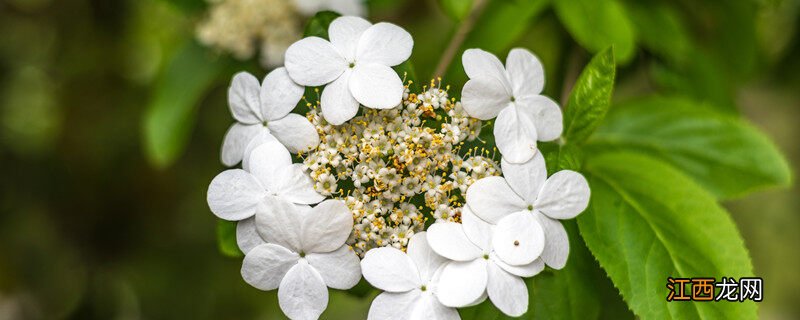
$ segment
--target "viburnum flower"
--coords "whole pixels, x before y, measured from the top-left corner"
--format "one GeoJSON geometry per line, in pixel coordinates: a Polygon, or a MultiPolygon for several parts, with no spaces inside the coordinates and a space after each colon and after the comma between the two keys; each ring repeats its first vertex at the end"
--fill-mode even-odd
{"type": "Polygon", "coordinates": [[[368,251],[361,263],[364,278],[373,286],[384,291],[374,299],[369,311],[368,319],[380,320],[389,319],[460,319],[458,312],[453,308],[448,307],[439,302],[438,285],[438,279],[441,274],[442,267],[448,260],[433,252],[428,243],[425,232],[415,234],[410,240],[407,249],[407,253],[395,248],[389,247],[378,248],[368,251]]]}
{"type": "Polygon", "coordinates": [[[277,289],[280,308],[290,319],[317,319],[327,306],[328,300],[327,287],[344,290],[354,287],[362,277],[358,256],[345,242],[352,230],[353,220],[348,207],[340,200],[327,200],[312,208],[305,206],[299,206],[277,197],[268,196],[266,203],[267,210],[259,211],[256,217],[256,228],[267,243],[259,245],[248,252],[244,259],[241,271],[243,279],[249,284],[261,290],[272,290],[277,289]]]}
{"type": "Polygon", "coordinates": [[[403,82],[398,75],[391,67],[400,64],[409,58],[413,45],[413,40],[408,32],[393,24],[381,22],[374,25],[362,18],[351,16],[344,16],[336,19],[331,23],[328,30],[330,41],[317,37],[307,37],[291,45],[287,50],[285,57],[286,69],[293,80],[300,85],[311,86],[327,85],[322,92],[321,99],[322,114],[329,123],[339,125],[355,116],[359,107],[359,103],[369,108],[380,109],[392,108],[400,104],[404,90],[403,82]]]}
{"type": "Polygon", "coordinates": [[[502,177],[488,177],[477,181],[468,188],[466,197],[467,203],[477,216],[491,223],[500,223],[509,216],[524,214],[534,217],[541,225],[545,233],[545,246],[541,258],[549,266],[556,269],[563,269],[569,254],[569,243],[566,231],[557,219],[568,219],[573,218],[585,210],[589,203],[590,191],[587,181],[581,174],[570,170],[563,170],[555,173],[548,178],[544,158],[538,151],[533,158],[522,164],[514,164],[501,159],[502,177]]]}
{"type": "Polygon", "coordinates": [[[275,140],[254,148],[250,155],[249,165],[244,169],[230,169],[222,172],[213,179],[208,189],[207,198],[208,204],[212,212],[221,219],[232,221],[240,221],[251,217],[264,206],[266,196],[276,196],[296,204],[313,204],[321,201],[325,198],[313,189],[313,183],[301,164],[292,164],[291,156],[286,148],[275,140]]]}
{"type": "Polygon", "coordinates": [[[537,153],[537,141],[549,141],[559,138],[563,128],[561,111],[554,101],[540,94],[544,85],[544,71],[540,62],[529,50],[518,48],[510,50],[507,58],[505,68],[495,55],[479,49],[470,49],[465,51],[462,57],[463,66],[470,80],[466,82],[462,91],[462,102],[465,110],[470,116],[483,120],[487,120],[497,117],[494,127],[494,135],[497,147],[506,161],[513,163],[524,163],[537,153]]]}
{"type": "Polygon", "coordinates": [[[545,237],[541,227],[528,213],[517,213],[508,215],[493,225],[481,220],[471,212],[470,208],[465,206],[461,212],[462,223],[444,222],[431,225],[428,229],[428,240],[434,251],[440,255],[453,261],[444,266],[439,280],[438,293],[439,299],[444,305],[454,307],[463,307],[473,303],[485,294],[499,310],[510,316],[519,316],[526,312],[528,307],[528,290],[521,277],[530,277],[540,272],[545,265],[538,258],[544,246],[545,237]]]}
{"type": "Polygon", "coordinates": [[[285,68],[278,68],[269,73],[261,85],[253,75],[245,72],[241,72],[235,75],[229,88],[228,95],[229,106],[233,116],[238,121],[229,128],[224,139],[221,156],[223,163],[228,166],[233,166],[243,159],[245,149],[251,140],[261,133],[268,133],[272,135],[293,153],[305,151],[319,144],[319,136],[312,124],[304,117],[298,114],[291,113],[302,97],[304,92],[304,88],[296,84],[289,78],[285,68]]]}

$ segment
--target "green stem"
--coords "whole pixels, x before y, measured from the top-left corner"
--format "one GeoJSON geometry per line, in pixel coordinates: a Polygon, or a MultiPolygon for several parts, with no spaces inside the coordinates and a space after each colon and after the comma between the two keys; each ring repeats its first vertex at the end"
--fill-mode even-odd
{"type": "Polygon", "coordinates": [[[469,33],[482,13],[489,0],[475,0],[469,14],[460,24],[444,52],[432,77],[434,79],[443,75],[447,70],[459,48],[460,48],[469,33]]]}

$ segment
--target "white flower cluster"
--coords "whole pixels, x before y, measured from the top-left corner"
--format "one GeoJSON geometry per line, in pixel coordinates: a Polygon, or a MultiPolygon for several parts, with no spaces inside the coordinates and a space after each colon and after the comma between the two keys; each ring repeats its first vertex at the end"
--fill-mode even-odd
{"type": "Polygon", "coordinates": [[[344,199],[353,213],[356,228],[348,241],[361,256],[374,247],[392,246],[404,251],[412,235],[423,230],[428,215],[438,221],[458,221],[464,201],[463,197],[469,185],[481,178],[500,174],[498,164],[489,158],[467,153],[465,161],[460,154],[462,141],[475,140],[480,131],[481,121],[467,116],[460,103],[450,99],[447,92],[432,81],[431,87],[418,94],[411,93],[406,85],[401,106],[390,109],[370,109],[339,126],[330,125],[320,113],[318,104],[312,104],[308,117],[322,139],[317,149],[305,155],[304,163],[315,183],[315,190],[323,195],[344,199]]]}
{"type": "Polygon", "coordinates": [[[222,149],[222,162],[230,166],[242,161],[242,169],[228,169],[214,178],[208,190],[208,204],[213,213],[224,220],[237,221],[237,242],[245,256],[242,268],[243,280],[260,290],[278,290],[279,306],[291,319],[317,319],[327,307],[328,288],[350,289],[363,277],[373,286],[384,291],[372,303],[368,319],[460,319],[456,309],[477,304],[488,299],[506,315],[519,316],[528,311],[528,290],[523,278],[535,276],[547,265],[557,270],[565,266],[569,251],[568,237],[559,220],[574,218],[587,207],[590,193],[588,183],[578,172],[563,170],[548,177],[543,155],[536,149],[536,141],[557,139],[561,133],[561,111],[553,101],[539,94],[544,80],[541,64],[527,49],[512,49],[505,68],[495,56],[473,48],[464,53],[463,62],[470,79],[462,93],[462,103],[450,98],[446,88],[433,81],[420,92],[411,92],[392,68],[409,58],[414,42],[404,29],[388,23],[372,24],[361,18],[345,16],[331,22],[328,40],[312,37],[298,41],[286,51],[287,67],[274,70],[261,82],[244,72],[234,76],[229,92],[229,102],[235,122],[228,131],[222,149]],[[483,122],[495,117],[494,136],[501,157],[499,166],[493,158],[498,155],[484,147],[465,147],[465,143],[477,139],[483,122]],[[316,102],[306,101],[306,117],[291,112],[303,98],[303,86],[325,86],[316,102]],[[291,152],[302,160],[294,164],[291,152]]]}
{"type": "Polygon", "coordinates": [[[303,16],[310,16],[320,10],[330,10],[350,15],[364,15],[365,7],[361,0],[210,0],[211,6],[207,18],[197,26],[197,38],[204,44],[230,53],[237,59],[244,60],[253,57],[258,49],[261,53],[260,61],[262,65],[270,68],[282,65],[285,51],[293,42],[300,38],[302,32],[301,25],[303,16]]]}

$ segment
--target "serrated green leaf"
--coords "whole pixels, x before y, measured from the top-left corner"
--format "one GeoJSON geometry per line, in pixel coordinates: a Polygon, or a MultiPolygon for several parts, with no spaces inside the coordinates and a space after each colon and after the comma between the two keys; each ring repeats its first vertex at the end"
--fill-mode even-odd
{"type": "Polygon", "coordinates": [[[450,17],[457,21],[459,21],[466,17],[468,13],[469,13],[473,3],[473,0],[438,0],[439,5],[445,13],[450,17]]]}
{"type": "Polygon", "coordinates": [[[595,56],[583,70],[571,92],[569,98],[564,116],[564,129],[563,136],[567,143],[574,144],[580,144],[591,135],[604,118],[609,108],[614,85],[616,68],[614,52],[610,47],[595,56]]]}
{"type": "Polygon", "coordinates": [[[306,25],[304,32],[304,37],[309,37],[314,36],[319,37],[324,39],[328,39],[328,29],[332,21],[341,16],[340,14],[332,11],[322,11],[317,13],[310,19],[306,25]]]}
{"type": "Polygon", "coordinates": [[[589,208],[577,218],[581,233],[587,245],[636,315],[644,319],[756,319],[758,306],[752,301],[730,303],[726,302],[667,302],[667,277],[735,277],[753,276],[751,260],[736,226],[726,211],[716,203],[714,197],[681,172],[666,163],[641,154],[613,152],[588,158],[585,167],[592,190],[592,198],[589,208]]]}
{"type": "Polygon", "coordinates": [[[635,35],[633,27],[623,6],[615,0],[560,0],[554,2],[555,11],[561,21],[572,36],[583,47],[592,52],[599,52],[612,45],[614,46],[618,60],[622,63],[628,62],[633,57],[635,50],[635,35]]]}
{"type": "Polygon", "coordinates": [[[218,220],[217,227],[216,226],[217,243],[219,251],[225,256],[237,258],[239,257],[243,257],[244,255],[239,248],[236,237],[236,232],[237,222],[222,220],[218,220]]]}
{"type": "Polygon", "coordinates": [[[153,95],[145,112],[142,122],[145,152],[150,164],[160,168],[170,166],[183,151],[188,141],[195,119],[196,110],[200,100],[206,91],[213,85],[224,68],[224,64],[214,59],[206,49],[194,42],[189,42],[177,51],[175,55],[171,58],[156,84],[153,95]]]}
{"type": "Polygon", "coordinates": [[[666,160],[719,198],[730,198],[767,187],[790,185],[791,175],[788,163],[768,137],[742,119],[717,112],[712,108],[685,98],[673,97],[650,97],[618,106],[609,115],[604,124],[594,135],[590,142],[592,150],[635,150],[666,160]]]}

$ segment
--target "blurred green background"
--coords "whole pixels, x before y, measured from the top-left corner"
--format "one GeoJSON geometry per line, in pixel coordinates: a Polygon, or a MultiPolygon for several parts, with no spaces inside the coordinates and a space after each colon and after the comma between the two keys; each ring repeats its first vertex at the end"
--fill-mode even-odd
{"type": "MultiPolygon", "coordinates": [[[[254,61],[235,61],[222,53],[202,47],[194,39],[196,26],[207,14],[206,2],[191,0],[0,0],[0,227],[0,319],[109,318],[281,319],[275,292],[261,292],[245,284],[239,275],[241,261],[218,254],[215,231],[217,220],[206,207],[205,194],[209,181],[223,169],[218,153],[224,133],[232,121],[226,103],[227,82],[236,70],[247,69],[261,77],[267,72],[254,61]]],[[[464,44],[481,47],[503,56],[511,46],[528,47],[540,56],[547,72],[546,94],[561,102],[578,72],[607,37],[613,38],[621,61],[614,101],[623,101],[655,92],[683,94],[742,114],[771,137],[788,158],[795,173],[800,167],[800,37],[796,31],[800,2],[795,0],[731,1],[722,0],[634,1],[599,1],[587,7],[574,9],[592,1],[569,1],[563,4],[532,0],[491,0],[464,44]]],[[[738,223],[754,262],[756,275],[765,278],[765,291],[759,314],[765,319],[800,319],[800,190],[796,188],[765,191],[725,203],[738,223]]],[[[371,21],[390,21],[405,27],[416,38],[412,59],[421,83],[433,74],[442,51],[469,9],[469,2],[425,0],[403,1],[368,1],[371,21]]],[[[324,318],[362,318],[370,303],[336,291],[324,318]]],[[[443,82],[459,87],[465,76],[457,70],[460,51],[443,82]]]]}

